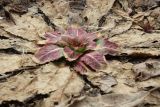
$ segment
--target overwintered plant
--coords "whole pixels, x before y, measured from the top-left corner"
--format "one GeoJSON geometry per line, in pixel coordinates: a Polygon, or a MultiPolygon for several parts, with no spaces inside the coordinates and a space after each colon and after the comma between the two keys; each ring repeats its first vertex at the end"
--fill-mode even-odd
{"type": "Polygon", "coordinates": [[[72,62],[73,62],[73,69],[78,72],[82,73],[88,69],[93,69],[91,70],[97,71],[102,69],[107,65],[105,57],[105,55],[109,54],[113,55],[118,51],[116,51],[118,46],[114,43],[107,40],[109,39],[96,35],[98,34],[90,33],[86,32],[84,29],[80,28],[69,28],[65,33],[55,32],[49,32],[44,35],[46,40],[45,45],[38,50],[35,54],[35,56],[39,61],[40,63],[44,63],[57,60],[62,57],[64,57],[67,61],[72,62]]]}

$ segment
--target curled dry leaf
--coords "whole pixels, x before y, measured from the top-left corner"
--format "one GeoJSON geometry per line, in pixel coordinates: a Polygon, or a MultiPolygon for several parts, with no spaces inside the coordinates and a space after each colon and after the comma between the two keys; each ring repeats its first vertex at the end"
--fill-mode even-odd
{"type": "Polygon", "coordinates": [[[113,43],[109,41],[105,38],[100,38],[95,34],[86,32],[84,29],[80,28],[70,28],[64,33],[60,33],[56,32],[46,33],[45,36],[47,43],[46,41],[46,45],[41,48],[36,52],[35,57],[42,63],[53,61],[58,59],[62,57],[65,57],[67,61],[74,62],[74,69],[79,72],[83,72],[87,70],[87,67],[91,68],[93,70],[97,71],[101,69],[105,66],[106,66],[106,61],[104,55],[108,54],[112,54],[112,55],[116,53],[116,49],[118,48],[117,44],[113,43]]]}
{"type": "Polygon", "coordinates": [[[92,76],[88,75],[88,80],[91,81],[92,84],[100,88],[102,92],[103,91],[104,93],[108,93],[112,91],[112,86],[114,86],[118,84],[117,80],[113,77],[109,75],[102,73],[100,74],[94,75],[92,76]]]}
{"type": "Polygon", "coordinates": [[[160,88],[158,87],[153,89],[152,89],[150,94],[146,97],[144,102],[143,105],[147,105],[145,104],[151,105],[155,105],[155,107],[159,107],[160,103],[160,92],[159,94],[160,88]]]}
{"type": "Polygon", "coordinates": [[[137,64],[133,66],[133,70],[135,74],[136,78],[136,80],[141,81],[142,81],[155,77],[160,76],[160,69],[159,71],[160,67],[160,63],[159,60],[146,60],[148,61],[138,64],[137,64]]]}
{"type": "Polygon", "coordinates": [[[148,94],[146,91],[140,91],[142,92],[132,93],[128,95],[129,94],[119,94],[113,93],[100,96],[94,97],[87,97],[83,100],[73,104],[71,107],[133,107],[137,106],[143,102],[145,98],[148,94]]]}
{"type": "Polygon", "coordinates": [[[28,11],[28,7],[24,5],[18,4],[13,4],[15,5],[11,5],[11,7],[10,11],[14,13],[17,13],[21,15],[27,13],[28,11]]]}

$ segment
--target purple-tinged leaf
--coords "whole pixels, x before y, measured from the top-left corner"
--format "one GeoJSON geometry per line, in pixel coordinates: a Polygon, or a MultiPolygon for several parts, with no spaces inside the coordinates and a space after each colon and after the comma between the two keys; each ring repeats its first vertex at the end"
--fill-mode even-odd
{"type": "Polygon", "coordinates": [[[82,56],[80,60],[90,67],[94,70],[96,71],[97,70],[103,69],[106,65],[107,63],[105,59],[104,55],[98,52],[92,52],[87,54],[86,53],[83,57],[82,56]]]}
{"type": "Polygon", "coordinates": [[[86,34],[88,34],[83,30],[81,29],[69,28],[66,33],[67,34],[62,35],[62,40],[68,43],[68,45],[70,45],[74,47],[81,47],[83,44],[83,46],[87,44],[88,42],[86,36],[87,38],[86,34]]]}
{"type": "Polygon", "coordinates": [[[76,63],[73,68],[76,72],[78,72],[82,74],[85,72],[87,72],[87,68],[83,62],[80,61],[76,63]]]}
{"type": "Polygon", "coordinates": [[[78,38],[79,42],[83,42],[84,43],[86,41],[92,41],[96,39],[97,37],[97,35],[93,33],[87,33],[84,29],[80,28],[69,28],[66,33],[67,35],[71,37],[78,38]]]}
{"type": "Polygon", "coordinates": [[[111,42],[106,38],[102,39],[99,39],[97,42],[97,48],[96,46],[95,50],[100,52],[101,54],[105,55],[109,54],[113,55],[117,53],[117,51],[118,45],[112,42],[111,42]]]}
{"type": "Polygon", "coordinates": [[[69,61],[73,61],[79,58],[82,54],[83,53],[79,53],[74,51],[68,47],[65,47],[64,50],[64,54],[65,58],[69,61]]]}
{"type": "Polygon", "coordinates": [[[69,28],[66,33],[68,35],[73,36],[71,37],[76,37],[84,39],[84,37],[90,40],[93,40],[97,38],[97,35],[94,33],[89,33],[84,30],[85,29],[79,28],[69,28]]]}
{"type": "Polygon", "coordinates": [[[73,37],[77,37],[81,40],[86,39],[89,41],[95,40],[97,37],[98,36],[94,33],[89,33],[84,30],[85,29],[79,28],[69,28],[67,32],[67,34],[68,34],[73,37]]]}
{"type": "Polygon", "coordinates": [[[48,44],[50,45],[46,45],[41,48],[35,53],[35,57],[39,60],[40,63],[44,63],[56,60],[62,57],[63,55],[63,48],[57,47],[59,46],[48,44]]]}
{"type": "Polygon", "coordinates": [[[83,42],[79,42],[78,38],[69,36],[67,35],[63,36],[62,37],[62,42],[63,40],[66,44],[67,43],[68,46],[76,47],[80,47],[81,45],[82,43],[83,45],[83,42]]]}
{"type": "Polygon", "coordinates": [[[47,43],[53,43],[54,44],[61,40],[61,34],[58,32],[48,32],[44,35],[47,40],[47,43]]]}
{"type": "Polygon", "coordinates": [[[85,30],[78,28],[69,28],[66,33],[67,34],[62,35],[62,40],[67,43],[69,47],[71,47],[75,50],[79,50],[81,48],[85,48],[86,46],[86,50],[94,50],[92,49],[96,47],[96,43],[92,40],[94,40],[98,37],[96,35],[91,33],[87,33],[85,30]]]}
{"type": "Polygon", "coordinates": [[[71,36],[74,37],[82,37],[86,36],[87,32],[81,28],[68,28],[66,34],[71,36]]]}
{"type": "Polygon", "coordinates": [[[98,38],[98,35],[94,33],[87,33],[86,36],[89,41],[92,41],[98,38]]]}
{"type": "Polygon", "coordinates": [[[87,50],[94,50],[95,49],[97,45],[96,42],[92,41],[91,41],[87,44],[86,49],[87,50]]]}
{"type": "Polygon", "coordinates": [[[104,46],[109,48],[116,49],[118,48],[118,45],[110,41],[106,38],[104,40],[104,46]]]}

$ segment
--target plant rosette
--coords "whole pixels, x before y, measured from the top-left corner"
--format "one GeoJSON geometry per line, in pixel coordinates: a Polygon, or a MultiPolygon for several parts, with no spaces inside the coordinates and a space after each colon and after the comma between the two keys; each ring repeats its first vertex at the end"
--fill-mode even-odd
{"type": "Polygon", "coordinates": [[[114,55],[117,53],[118,45],[112,42],[111,42],[106,38],[101,37],[96,34],[87,32],[84,29],[80,28],[76,28],[70,27],[72,28],[68,28],[64,33],[56,32],[57,31],[51,32],[47,32],[44,36],[46,40],[45,41],[44,46],[40,47],[40,49],[35,53],[35,57],[39,63],[43,64],[44,63],[57,60],[63,57],[67,60],[65,61],[73,62],[73,69],[78,72],[81,73],[82,73],[90,69],[94,71],[98,71],[106,67],[107,63],[106,58],[105,60],[105,55],[110,54],[110,55],[114,55]]]}

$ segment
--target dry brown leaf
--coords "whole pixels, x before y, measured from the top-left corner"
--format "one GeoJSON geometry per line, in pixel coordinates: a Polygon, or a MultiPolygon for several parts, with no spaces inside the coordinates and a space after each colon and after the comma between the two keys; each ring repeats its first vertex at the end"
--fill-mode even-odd
{"type": "Polygon", "coordinates": [[[160,87],[160,83],[159,85],[160,81],[160,79],[158,78],[152,78],[150,79],[149,79],[145,81],[137,81],[136,84],[138,89],[141,90],[148,90],[158,87],[160,87]]]}
{"type": "MultiPolygon", "coordinates": [[[[148,8],[149,8],[153,7],[157,5],[157,1],[159,0],[136,0],[133,2],[132,3],[136,4],[134,5],[138,7],[143,6],[148,6],[148,8]]],[[[132,0],[130,0],[130,1],[131,1],[132,0]]]]}
{"type": "Polygon", "coordinates": [[[34,53],[38,47],[32,42],[29,42],[21,39],[13,38],[11,39],[1,39],[0,42],[0,49],[12,49],[10,48],[17,50],[18,52],[25,53],[34,53]]]}
{"type": "Polygon", "coordinates": [[[0,101],[6,101],[17,100],[21,102],[26,100],[30,97],[32,96],[32,97],[36,94],[48,94],[52,93],[51,97],[47,99],[44,102],[52,101],[50,103],[51,105],[47,107],[53,106],[54,101],[57,101],[59,104],[64,102],[61,102],[63,97],[66,97],[76,95],[74,96],[78,95],[83,88],[84,83],[83,82],[73,71],[72,73],[68,67],[62,67],[60,68],[51,63],[46,65],[45,65],[35,70],[27,70],[23,73],[10,78],[8,78],[6,82],[1,83],[1,90],[0,95],[4,97],[0,97],[0,101]],[[72,92],[71,90],[72,88],[72,92]]]}
{"type": "Polygon", "coordinates": [[[124,53],[130,55],[138,55],[155,56],[159,56],[160,54],[160,52],[158,44],[159,43],[158,41],[160,38],[159,34],[158,33],[154,33],[150,34],[141,32],[142,31],[134,30],[133,29],[123,34],[117,35],[109,39],[112,41],[117,43],[121,47],[122,47],[121,53],[124,53]]]}
{"type": "Polygon", "coordinates": [[[40,36],[42,36],[46,33],[44,32],[51,30],[51,27],[48,26],[41,16],[35,15],[35,12],[37,12],[37,8],[33,7],[31,8],[30,8],[28,13],[22,16],[19,16],[14,14],[14,16],[13,16],[15,20],[16,25],[14,25],[10,23],[6,23],[6,22],[1,24],[1,25],[5,31],[12,35],[25,39],[32,41],[35,40],[40,40],[40,36]]]}
{"type": "Polygon", "coordinates": [[[133,64],[131,63],[123,63],[119,61],[114,60],[112,61],[108,61],[108,63],[107,68],[100,72],[95,72],[89,71],[84,74],[86,75],[88,80],[95,86],[96,86],[102,91],[105,93],[113,92],[124,93],[124,92],[126,93],[135,92],[137,91],[137,87],[135,85],[134,76],[131,69],[132,69],[133,64]]]}
{"type": "Polygon", "coordinates": [[[3,74],[7,72],[10,72],[23,69],[27,67],[34,66],[38,65],[37,64],[33,62],[32,57],[34,56],[30,55],[16,55],[12,54],[14,55],[4,54],[0,54],[0,74],[3,74]]]}
{"type": "Polygon", "coordinates": [[[122,49],[121,52],[122,56],[124,54],[135,57],[139,56],[140,57],[156,57],[160,56],[160,52],[159,48],[124,48],[126,49],[122,49]]]}
{"type": "Polygon", "coordinates": [[[142,45],[144,42],[149,42],[149,41],[153,42],[160,39],[160,37],[158,33],[154,33],[150,34],[141,32],[143,31],[135,30],[132,29],[123,34],[117,35],[109,39],[117,43],[121,46],[126,47],[135,47],[140,44],[142,45]]]}
{"type": "Polygon", "coordinates": [[[66,26],[70,26],[68,24],[68,20],[69,20],[67,16],[69,11],[69,3],[68,3],[69,1],[60,0],[56,0],[52,1],[55,3],[51,3],[51,1],[41,0],[43,1],[39,2],[40,7],[39,5],[39,7],[50,20],[51,22],[55,24],[55,25],[59,27],[59,31],[60,29],[64,29],[66,26]]]}
{"type": "Polygon", "coordinates": [[[160,92],[159,94],[160,88],[159,87],[155,87],[157,88],[154,88],[151,90],[149,95],[145,97],[147,98],[144,99],[144,102],[139,106],[137,107],[145,107],[145,105],[150,105],[151,107],[159,107],[160,105],[160,92]],[[154,106],[152,106],[152,105],[153,105],[154,106]]]}
{"type": "Polygon", "coordinates": [[[110,31],[110,35],[114,35],[123,33],[130,29],[132,25],[132,22],[130,21],[127,21],[123,22],[117,23],[117,26],[110,31]]]}
{"type": "Polygon", "coordinates": [[[98,26],[98,20],[100,20],[100,18],[104,15],[108,14],[108,13],[112,7],[115,1],[116,0],[101,0],[101,2],[100,2],[96,0],[87,0],[87,7],[84,12],[83,15],[83,17],[87,17],[88,19],[88,24],[94,26],[98,26]]]}
{"type": "Polygon", "coordinates": [[[124,93],[128,94],[132,92],[137,92],[137,86],[136,86],[133,73],[131,69],[132,69],[133,64],[129,62],[122,62],[115,60],[111,61],[109,61],[107,69],[102,72],[104,72],[108,73],[114,77],[117,81],[117,85],[113,86],[111,91],[115,93],[119,93],[123,94],[124,93]]]}
{"type": "Polygon", "coordinates": [[[134,107],[139,104],[143,102],[144,98],[148,95],[148,93],[144,91],[142,91],[137,93],[123,94],[109,94],[96,97],[86,97],[85,99],[74,104],[70,107],[134,107]]]}

